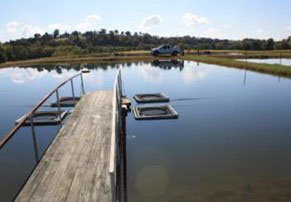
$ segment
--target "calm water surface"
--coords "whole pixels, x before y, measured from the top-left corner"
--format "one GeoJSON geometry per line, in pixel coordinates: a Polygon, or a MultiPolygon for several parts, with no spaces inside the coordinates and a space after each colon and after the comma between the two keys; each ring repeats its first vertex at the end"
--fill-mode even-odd
{"type": "MultiPolygon", "coordinates": [[[[268,59],[247,59],[248,62],[260,63],[269,64],[280,64],[286,66],[291,66],[291,59],[289,58],[281,58],[283,59],[278,58],[274,59],[275,58],[270,58],[268,59]]],[[[241,61],[245,61],[245,59],[241,59],[241,61]]]]}
{"type": "MultiPolygon", "coordinates": [[[[291,193],[291,80],[240,70],[190,62],[185,62],[184,66],[172,65],[165,63],[142,63],[108,66],[90,65],[91,72],[85,76],[85,87],[86,91],[112,88],[117,67],[122,66],[122,76],[126,95],[131,97],[137,93],[143,93],[162,92],[170,96],[172,106],[179,114],[179,118],[174,120],[136,121],[131,113],[127,119],[127,139],[128,197],[130,202],[143,201],[200,201],[211,202],[219,201],[223,202],[232,201],[291,201],[291,193]],[[192,98],[184,102],[183,98],[192,98]]],[[[0,114],[0,136],[4,135],[14,125],[14,121],[30,109],[43,96],[65,78],[78,72],[79,68],[59,67],[50,70],[29,68],[24,69],[10,68],[0,70],[0,95],[1,99],[0,114]]],[[[0,153],[0,191],[1,201],[8,201],[12,199],[31,171],[36,161],[32,138],[29,128],[23,128],[0,153]]],[[[57,134],[58,127],[37,127],[37,138],[40,156],[57,134]]],[[[70,86],[62,90],[62,95],[70,95],[70,86]]],[[[132,100],[133,105],[137,104],[132,100]]]]}

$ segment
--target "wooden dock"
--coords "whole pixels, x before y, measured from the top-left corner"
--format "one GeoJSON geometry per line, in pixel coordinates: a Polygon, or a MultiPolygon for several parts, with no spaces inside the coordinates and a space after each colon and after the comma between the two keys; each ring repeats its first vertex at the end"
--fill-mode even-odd
{"type": "Polygon", "coordinates": [[[114,90],[108,91],[101,91],[85,94],[75,108],[68,121],[60,131],[51,145],[16,198],[16,201],[100,201],[105,202],[114,201],[115,187],[111,185],[114,178],[109,171],[111,169],[113,173],[115,160],[110,158],[114,157],[115,148],[112,149],[112,145],[116,140],[112,136],[114,124],[111,123],[114,116],[114,90]]]}

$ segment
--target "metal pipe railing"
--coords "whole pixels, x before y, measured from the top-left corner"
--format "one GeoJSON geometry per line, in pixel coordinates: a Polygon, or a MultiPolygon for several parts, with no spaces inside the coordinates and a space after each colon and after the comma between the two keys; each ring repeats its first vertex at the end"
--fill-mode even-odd
{"type": "MultiPolygon", "coordinates": [[[[56,92],[58,107],[60,113],[59,93],[58,90],[63,86],[70,81],[73,82],[73,79],[79,76],[80,76],[82,91],[83,96],[85,92],[84,90],[84,86],[82,73],[88,73],[89,71],[85,70],[87,71],[83,71],[69,78],[60,84],[55,88],[48,94],[37,104],[36,104],[32,110],[25,115],[21,121],[17,123],[15,127],[9,132],[8,132],[0,142],[0,149],[4,148],[3,147],[15,134],[23,125],[29,118],[33,117],[34,113],[56,92]]],[[[61,123],[61,115],[59,115],[60,121],[61,123]]]]}

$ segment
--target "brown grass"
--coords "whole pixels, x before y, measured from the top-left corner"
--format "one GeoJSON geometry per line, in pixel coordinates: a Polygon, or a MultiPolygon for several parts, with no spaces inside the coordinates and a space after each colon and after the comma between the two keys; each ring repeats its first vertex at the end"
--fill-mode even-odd
{"type": "Polygon", "coordinates": [[[185,56],[184,59],[200,62],[210,64],[214,64],[228,67],[232,67],[241,69],[245,69],[257,72],[264,73],[281,76],[291,78],[291,66],[284,66],[276,64],[263,64],[246,62],[242,61],[238,61],[234,59],[224,58],[205,56],[185,56]]]}
{"type": "MultiPolygon", "coordinates": [[[[46,64],[86,64],[99,63],[122,62],[130,62],[147,61],[151,61],[161,59],[167,60],[174,59],[182,59],[195,61],[205,63],[237,68],[243,69],[247,69],[253,71],[275,75],[287,77],[291,78],[291,67],[274,64],[275,65],[269,64],[247,63],[243,61],[238,61],[234,59],[239,58],[245,58],[245,51],[228,51],[210,50],[212,54],[208,55],[195,55],[194,51],[191,51],[184,56],[176,57],[167,56],[159,57],[155,57],[151,56],[149,51],[134,51],[120,52],[109,55],[110,54],[101,54],[81,55],[66,57],[52,57],[29,60],[9,62],[0,64],[0,68],[15,66],[26,66],[46,64]],[[229,57],[229,53],[237,53],[243,56],[233,56],[229,57]]],[[[248,58],[276,57],[280,56],[288,58],[289,56],[291,59],[291,51],[248,51],[247,54],[248,58]]]]}

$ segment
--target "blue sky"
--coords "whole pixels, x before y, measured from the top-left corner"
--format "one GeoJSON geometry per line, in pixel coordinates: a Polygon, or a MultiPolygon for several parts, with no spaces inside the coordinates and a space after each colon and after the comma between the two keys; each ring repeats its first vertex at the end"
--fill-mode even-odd
{"type": "Polygon", "coordinates": [[[87,30],[98,30],[102,28],[109,30],[117,29],[122,31],[141,32],[164,36],[182,36],[187,35],[201,37],[205,37],[235,39],[241,39],[249,37],[262,39],[273,38],[277,40],[291,36],[291,0],[285,0],[195,0],[150,0],[142,1],[127,0],[117,1],[109,0],[105,1],[91,0],[52,0],[48,1],[40,0],[11,0],[1,2],[0,11],[0,41],[7,41],[13,39],[32,36],[36,33],[52,32],[56,27],[62,32],[76,30],[83,32],[87,30]]]}

